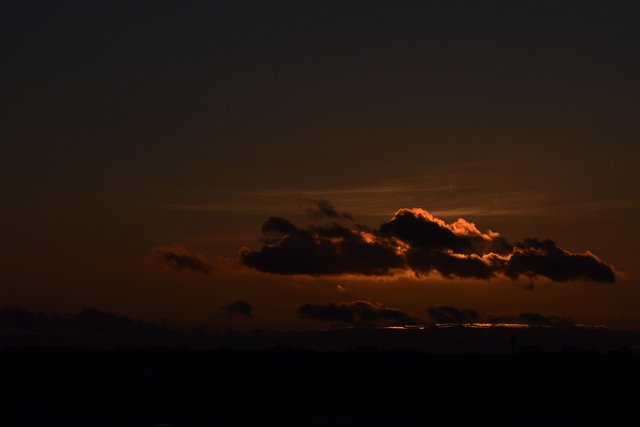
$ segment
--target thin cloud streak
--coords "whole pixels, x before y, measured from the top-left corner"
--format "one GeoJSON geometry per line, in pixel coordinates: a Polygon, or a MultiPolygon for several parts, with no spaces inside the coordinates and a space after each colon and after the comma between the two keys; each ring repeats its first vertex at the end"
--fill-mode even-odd
{"type": "Polygon", "coordinates": [[[516,194],[507,192],[492,198],[486,194],[472,196],[460,194],[461,190],[454,190],[453,194],[448,190],[432,190],[434,194],[430,196],[409,197],[410,194],[424,194],[425,190],[415,190],[406,191],[399,190],[379,193],[393,195],[382,202],[374,201],[365,193],[348,192],[353,197],[339,197],[340,192],[322,191],[291,191],[286,195],[292,197],[282,201],[276,194],[272,197],[262,194],[265,199],[257,203],[255,197],[260,197],[259,193],[247,198],[245,203],[238,201],[234,203],[167,203],[150,205],[157,209],[189,212],[255,214],[277,211],[289,214],[293,214],[299,211],[298,206],[292,202],[293,198],[303,198],[317,195],[334,201],[359,218],[386,218],[399,205],[415,205],[431,206],[430,212],[439,217],[449,218],[470,216],[479,217],[498,217],[502,216],[521,217],[541,217],[575,219],[583,217],[587,214],[596,215],[605,212],[636,210],[640,209],[640,201],[632,200],[617,200],[586,202],[550,202],[549,197],[542,193],[529,192],[516,194]]]}
{"type": "MultiPolygon", "coordinates": [[[[562,193],[561,189],[540,183],[536,186],[515,187],[510,183],[492,180],[488,173],[482,171],[483,165],[470,162],[463,165],[431,165],[429,173],[395,178],[366,185],[329,186],[318,188],[289,187],[264,189],[256,188],[224,189],[209,191],[184,190],[189,200],[162,202],[154,206],[161,209],[189,211],[243,213],[277,212],[288,215],[300,209],[294,201],[303,199],[330,200],[360,219],[389,217],[399,206],[429,206],[430,213],[443,218],[505,216],[567,218],[583,218],[587,212],[591,215],[619,210],[640,209],[640,200],[630,195],[601,195],[596,200],[590,188],[573,188],[570,194],[562,193]]],[[[518,169],[509,172],[519,174],[518,169]]]]}
{"type": "Polygon", "coordinates": [[[153,206],[159,209],[169,210],[203,212],[254,213],[277,211],[288,213],[296,212],[299,208],[292,200],[313,198],[331,199],[351,213],[360,217],[385,217],[395,211],[396,206],[427,205],[432,207],[431,212],[439,216],[447,217],[460,216],[492,216],[522,214],[544,214],[540,207],[544,197],[532,194],[521,194],[515,195],[507,193],[489,198],[491,202],[487,204],[487,195],[482,193],[476,188],[458,188],[453,190],[448,187],[439,187],[430,189],[402,187],[385,187],[380,188],[339,190],[329,189],[319,191],[295,190],[276,192],[233,193],[217,194],[225,200],[202,203],[160,203],[153,206]],[[385,195],[383,198],[371,197],[375,195],[385,195]]]}
{"type": "Polygon", "coordinates": [[[149,252],[149,256],[154,263],[162,269],[177,272],[192,272],[204,274],[210,274],[213,269],[213,263],[204,256],[199,254],[195,254],[189,251],[186,246],[179,244],[175,244],[170,246],[160,246],[152,248],[149,252]]]}

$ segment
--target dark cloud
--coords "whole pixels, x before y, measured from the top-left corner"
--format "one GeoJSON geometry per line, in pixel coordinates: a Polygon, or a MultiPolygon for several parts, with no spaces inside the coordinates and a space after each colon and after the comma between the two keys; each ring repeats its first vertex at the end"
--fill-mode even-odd
{"type": "Polygon", "coordinates": [[[221,311],[228,315],[232,316],[233,315],[237,315],[249,317],[253,317],[253,311],[252,307],[247,301],[237,300],[231,304],[221,307],[221,311]]]}
{"type": "Polygon", "coordinates": [[[284,218],[278,217],[271,217],[264,223],[261,229],[262,233],[266,235],[271,235],[277,237],[289,234],[294,234],[298,233],[298,228],[288,220],[284,218]]]}
{"type": "Polygon", "coordinates": [[[539,313],[533,312],[527,312],[516,315],[497,316],[489,315],[484,319],[476,310],[468,308],[462,309],[450,306],[440,306],[428,308],[427,313],[436,324],[457,324],[474,323],[484,321],[493,324],[523,324],[535,327],[574,327],[573,320],[563,317],[555,316],[545,316],[539,313]]]}
{"type": "Polygon", "coordinates": [[[487,279],[491,277],[495,274],[495,267],[478,256],[465,256],[461,257],[447,252],[429,251],[418,248],[412,248],[406,252],[406,260],[409,267],[411,267],[416,274],[427,274],[433,271],[436,271],[446,278],[472,278],[487,279]]]}
{"type": "Polygon", "coordinates": [[[306,304],[299,307],[297,313],[301,318],[312,319],[342,323],[355,323],[355,318],[351,307],[347,304],[342,303],[340,304],[329,303],[324,305],[318,304],[306,304]]]}
{"type": "Polygon", "coordinates": [[[575,326],[572,320],[564,317],[554,316],[545,316],[539,313],[530,312],[512,316],[488,316],[488,322],[496,324],[505,323],[516,323],[525,324],[536,327],[571,327],[575,326]]]}
{"type": "Polygon", "coordinates": [[[411,325],[419,322],[407,314],[395,308],[388,308],[378,303],[366,301],[354,301],[348,302],[323,304],[305,304],[298,308],[297,313],[302,318],[313,319],[342,324],[348,324],[365,326],[366,325],[386,324],[395,325],[411,325]]]}
{"type": "Polygon", "coordinates": [[[507,241],[494,233],[485,234],[480,232],[473,223],[460,219],[450,225],[421,209],[401,209],[387,222],[382,224],[380,228],[380,234],[398,239],[408,244],[413,248],[419,249],[425,252],[436,252],[451,251],[458,254],[476,254],[481,255],[491,252],[501,254],[506,254],[510,252],[511,248],[507,241]]]}
{"type": "Polygon", "coordinates": [[[472,223],[462,218],[448,224],[423,209],[399,209],[390,220],[373,230],[358,225],[353,229],[336,224],[299,228],[285,218],[272,217],[265,222],[262,228],[264,246],[258,250],[243,249],[240,255],[244,264],[260,271],[285,275],[302,274],[315,276],[340,275],[390,276],[402,274],[421,276],[437,273],[446,278],[465,278],[488,279],[501,276],[515,279],[522,277],[531,279],[541,277],[559,282],[582,280],[610,283],[616,281],[612,267],[590,252],[579,254],[560,248],[551,240],[526,239],[513,245],[496,232],[482,232],[472,223]]]}
{"type": "Polygon", "coordinates": [[[439,306],[437,307],[432,307],[427,310],[428,315],[430,316],[434,323],[451,324],[459,324],[476,322],[480,320],[480,314],[476,311],[472,309],[460,309],[449,306],[439,306]]]}
{"type": "Polygon", "coordinates": [[[322,199],[313,199],[305,198],[298,201],[301,205],[312,205],[312,207],[306,209],[307,214],[312,218],[317,219],[321,219],[326,218],[334,220],[346,219],[347,220],[353,221],[353,216],[346,212],[339,212],[329,201],[322,199]]]}
{"type": "Polygon", "coordinates": [[[289,275],[296,274],[305,274],[318,276],[327,275],[358,274],[372,276],[390,275],[393,269],[402,269],[404,265],[403,257],[396,253],[392,245],[380,239],[370,240],[376,237],[365,232],[349,229],[336,224],[325,227],[315,226],[300,230],[284,218],[270,218],[264,225],[272,237],[275,232],[280,233],[278,237],[257,251],[244,250],[241,254],[242,262],[248,266],[264,272],[289,275]]]}
{"type": "Polygon", "coordinates": [[[592,254],[574,254],[557,247],[553,241],[547,240],[527,239],[520,243],[516,244],[514,251],[510,258],[506,268],[506,275],[512,278],[516,278],[521,275],[530,277],[543,276],[555,281],[566,281],[582,279],[611,283],[615,282],[615,276],[611,267],[592,254]]]}
{"type": "Polygon", "coordinates": [[[203,255],[192,254],[184,245],[175,245],[164,247],[155,247],[150,250],[150,256],[155,262],[163,268],[178,272],[185,271],[191,271],[205,274],[209,274],[212,269],[212,264],[203,255]]]}
{"type": "Polygon", "coordinates": [[[463,237],[457,235],[447,228],[435,222],[414,214],[413,212],[407,210],[398,212],[391,220],[381,225],[380,232],[383,236],[392,237],[396,238],[408,244],[413,248],[418,248],[425,251],[429,251],[438,252],[446,249],[450,249],[460,253],[465,253],[469,252],[469,241],[463,237]]]}

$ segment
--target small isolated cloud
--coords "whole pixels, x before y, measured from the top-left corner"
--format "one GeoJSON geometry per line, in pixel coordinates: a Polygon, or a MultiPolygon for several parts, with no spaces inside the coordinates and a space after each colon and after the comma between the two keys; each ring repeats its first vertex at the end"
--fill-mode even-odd
{"type": "Polygon", "coordinates": [[[380,303],[358,300],[359,301],[323,304],[306,304],[299,307],[297,313],[301,318],[308,319],[312,319],[341,324],[357,325],[361,326],[382,324],[393,325],[410,325],[418,323],[418,320],[397,309],[385,307],[380,303]]]}
{"type": "Polygon", "coordinates": [[[149,252],[150,258],[163,269],[169,270],[177,272],[190,271],[205,274],[209,274],[212,269],[212,264],[207,258],[202,255],[192,253],[183,245],[178,244],[170,246],[154,247],[149,252]]]}
{"type": "Polygon", "coordinates": [[[253,317],[253,308],[247,301],[238,300],[230,304],[221,307],[221,311],[225,314],[229,316],[240,316],[253,317]]]}
{"type": "Polygon", "coordinates": [[[428,315],[430,316],[434,323],[451,324],[460,324],[478,322],[481,316],[478,312],[472,309],[459,309],[455,307],[447,306],[439,306],[437,307],[432,307],[427,310],[428,315]]]}
{"type": "Polygon", "coordinates": [[[323,219],[325,218],[335,220],[345,219],[348,220],[353,221],[353,216],[347,212],[339,212],[328,200],[320,199],[313,199],[305,198],[298,201],[300,205],[312,205],[305,210],[309,216],[314,219],[323,219]]]}
{"type": "Polygon", "coordinates": [[[262,226],[263,246],[256,250],[244,248],[241,252],[241,260],[244,265],[263,272],[286,275],[332,276],[349,275],[374,276],[401,276],[426,277],[434,273],[448,279],[463,278],[488,279],[498,277],[535,279],[544,278],[558,282],[581,280],[609,283],[616,281],[613,268],[591,252],[575,253],[559,247],[551,240],[528,239],[512,244],[499,234],[490,230],[483,232],[473,223],[461,218],[450,224],[419,208],[397,210],[392,218],[375,229],[357,226],[351,228],[335,223],[329,225],[298,227],[284,217],[270,217],[262,226]]]}

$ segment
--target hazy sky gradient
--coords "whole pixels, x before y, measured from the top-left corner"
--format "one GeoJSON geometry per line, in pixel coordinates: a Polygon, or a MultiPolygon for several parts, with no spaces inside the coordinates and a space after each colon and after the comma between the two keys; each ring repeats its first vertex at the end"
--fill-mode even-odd
{"type": "Polygon", "coordinates": [[[369,299],[425,319],[425,308],[438,305],[472,307],[483,313],[508,314],[533,311],[616,327],[640,329],[640,270],[638,266],[640,193],[638,100],[640,96],[639,8],[634,1],[564,1],[278,2],[44,2],[13,2],[0,15],[4,64],[0,73],[3,153],[0,172],[2,195],[1,304],[50,311],[75,311],[89,305],[135,317],[248,328],[313,328],[320,324],[298,318],[294,311],[302,304],[369,299]],[[528,281],[491,280],[345,281],[277,277],[239,270],[233,265],[241,246],[259,248],[260,226],[271,215],[287,216],[300,226],[313,222],[296,201],[303,198],[326,199],[368,226],[377,227],[402,207],[421,207],[450,222],[461,216],[514,241],[527,237],[550,238],[574,252],[592,251],[622,272],[616,284],[577,283],[539,283],[533,292],[525,290],[528,281]],[[150,248],[179,244],[222,265],[209,275],[160,271],[147,259],[150,248]],[[252,306],[254,318],[216,319],[219,306],[247,300],[252,306]]]}

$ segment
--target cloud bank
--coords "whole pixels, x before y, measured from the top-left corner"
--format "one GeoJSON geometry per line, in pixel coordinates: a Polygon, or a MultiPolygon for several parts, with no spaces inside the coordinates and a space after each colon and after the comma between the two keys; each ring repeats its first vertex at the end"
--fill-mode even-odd
{"type": "Polygon", "coordinates": [[[524,324],[535,327],[571,327],[575,326],[573,321],[569,318],[557,316],[547,316],[534,312],[529,312],[511,316],[488,316],[488,322],[493,324],[516,323],[524,324]]]}
{"type": "Polygon", "coordinates": [[[547,327],[560,328],[575,327],[574,322],[569,318],[557,316],[546,316],[536,312],[527,312],[515,315],[494,316],[496,315],[481,316],[479,312],[471,308],[464,309],[448,306],[441,306],[437,307],[432,307],[427,310],[427,313],[434,323],[438,324],[457,325],[462,325],[471,323],[484,322],[498,326],[505,324],[518,324],[527,325],[531,327],[547,327]]]}
{"type": "Polygon", "coordinates": [[[282,217],[271,217],[262,225],[263,245],[259,250],[241,249],[241,260],[244,265],[263,272],[284,275],[334,276],[347,275],[376,276],[391,276],[410,275],[421,279],[435,273],[445,278],[462,278],[489,279],[497,277],[518,278],[544,278],[558,282],[581,280],[609,283],[615,282],[615,275],[612,267],[592,253],[574,253],[559,247],[551,240],[528,239],[512,244],[494,231],[481,232],[473,223],[461,218],[450,224],[419,208],[402,208],[389,220],[373,231],[363,226],[346,227],[336,223],[328,225],[312,225],[301,228],[282,217]]]}
{"type": "Polygon", "coordinates": [[[357,325],[361,326],[385,324],[392,325],[412,325],[420,322],[407,314],[397,309],[385,307],[380,303],[358,300],[359,301],[323,304],[306,304],[299,307],[297,313],[301,318],[318,320],[341,324],[357,325]]]}

